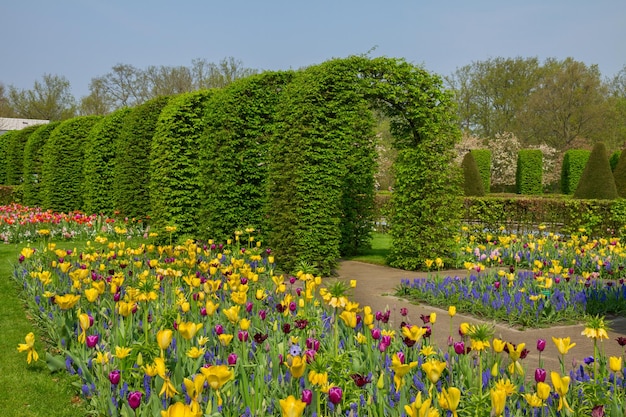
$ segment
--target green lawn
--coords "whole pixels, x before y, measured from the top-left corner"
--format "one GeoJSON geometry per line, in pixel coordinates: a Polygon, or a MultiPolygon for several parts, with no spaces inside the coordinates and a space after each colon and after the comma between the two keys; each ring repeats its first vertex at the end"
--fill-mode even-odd
{"type": "Polygon", "coordinates": [[[32,416],[60,417],[83,416],[88,414],[83,407],[84,403],[76,394],[77,390],[72,384],[70,376],[62,372],[53,374],[50,373],[45,362],[45,356],[40,333],[28,319],[23,304],[19,298],[17,285],[11,278],[13,267],[17,262],[21,248],[26,245],[0,245],[0,292],[2,299],[0,307],[0,386],[5,387],[0,398],[0,408],[3,416],[27,417],[32,416]],[[24,337],[30,332],[34,332],[36,336],[35,346],[41,358],[36,364],[26,365],[26,353],[19,353],[17,349],[18,343],[24,343],[24,337]]]}
{"type": "Polygon", "coordinates": [[[351,260],[365,262],[380,265],[386,265],[386,259],[391,246],[391,234],[373,233],[372,244],[371,248],[356,256],[345,258],[351,260]]]}

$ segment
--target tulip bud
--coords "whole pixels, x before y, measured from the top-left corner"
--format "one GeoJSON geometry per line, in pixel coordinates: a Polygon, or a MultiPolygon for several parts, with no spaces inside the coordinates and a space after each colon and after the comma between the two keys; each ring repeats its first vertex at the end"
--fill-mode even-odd
{"type": "Polygon", "coordinates": [[[302,392],[302,396],[301,400],[308,405],[310,405],[312,401],[313,395],[312,391],[308,389],[304,389],[302,392]]]}
{"type": "Polygon", "coordinates": [[[378,328],[373,328],[371,331],[372,338],[375,340],[376,340],[380,339],[381,335],[381,330],[378,328]]]}
{"type": "Polygon", "coordinates": [[[340,403],[341,402],[343,393],[341,388],[336,386],[334,386],[330,388],[328,393],[330,402],[336,405],[340,403]]]}
{"type": "Polygon", "coordinates": [[[217,335],[219,335],[223,334],[224,330],[222,325],[220,324],[216,324],[214,328],[215,331],[217,335]]]}
{"type": "Polygon", "coordinates": [[[235,365],[237,361],[238,357],[237,354],[233,353],[232,353],[228,355],[227,361],[229,365],[235,365]]]}
{"type": "Polygon", "coordinates": [[[547,376],[547,372],[545,369],[541,368],[537,368],[535,371],[535,381],[538,382],[545,382],[546,376],[547,376]]]}
{"type": "Polygon", "coordinates": [[[142,393],[139,391],[133,391],[128,393],[128,403],[130,407],[134,410],[135,410],[141,405],[142,397],[142,393]]]}
{"type": "Polygon", "coordinates": [[[546,340],[544,339],[538,339],[537,342],[537,349],[539,352],[543,352],[546,346],[546,340]]]}
{"type": "Polygon", "coordinates": [[[108,377],[112,385],[117,385],[120,381],[120,379],[121,375],[119,370],[114,370],[109,373],[108,377]]]}

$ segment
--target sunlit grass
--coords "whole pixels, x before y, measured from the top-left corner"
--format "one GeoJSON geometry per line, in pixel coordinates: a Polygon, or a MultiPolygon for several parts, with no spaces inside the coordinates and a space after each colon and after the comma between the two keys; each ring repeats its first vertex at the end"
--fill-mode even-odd
{"type": "Polygon", "coordinates": [[[391,234],[373,233],[371,249],[364,250],[361,254],[352,257],[348,257],[349,260],[357,261],[380,265],[387,265],[386,261],[391,245],[391,234]]]}

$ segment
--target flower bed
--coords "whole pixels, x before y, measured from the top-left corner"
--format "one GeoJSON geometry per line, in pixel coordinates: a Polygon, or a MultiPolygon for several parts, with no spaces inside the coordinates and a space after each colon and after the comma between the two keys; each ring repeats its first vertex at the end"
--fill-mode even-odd
{"type": "MultiPolygon", "coordinates": [[[[375,311],[350,301],[350,286],[317,276],[306,266],[294,277],[277,274],[271,251],[254,242],[254,236],[241,237],[249,244],[240,246],[239,236],[227,244],[187,242],[178,246],[128,245],[99,237],[82,252],[60,250],[50,243],[38,249],[25,248],[14,272],[33,315],[55,344],[46,355],[49,366],[76,374],[83,394],[98,415],[126,416],[279,415],[289,416],[356,415],[391,416],[486,415],[564,415],[575,409],[578,416],[601,410],[611,415],[623,415],[625,390],[623,358],[607,358],[598,350],[594,363],[569,371],[563,359],[561,371],[546,375],[541,363],[526,363],[524,359],[531,344],[545,350],[545,340],[514,345],[494,338],[492,327],[464,325],[450,332],[451,346],[434,346],[430,340],[431,331],[448,331],[446,319],[432,314],[421,323],[404,323],[400,329],[388,326],[389,311],[375,311]]],[[[589,323],[589,335],[601,341],[609,336],[600,317],[589,323]]],[[[39,360],[32,335],[19,347],[28,361],[39,360]]],[[[568,339],[553,339],[564,360],[571,346],[568,339]]],[[[456,306],[449,307],[450,318],[456,313],[456,306]]]]}

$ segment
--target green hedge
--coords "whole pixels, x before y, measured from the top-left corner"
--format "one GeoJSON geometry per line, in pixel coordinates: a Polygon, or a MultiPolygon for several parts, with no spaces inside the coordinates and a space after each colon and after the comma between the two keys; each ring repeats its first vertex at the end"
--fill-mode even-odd
{"type": "Polygon", "coordinates": [[[18,188],[14,186],[10,186],[0,185],[0,205],[7,205],[16,202],[16,188],[18,188]]]}
{"type": "Polygon", "coordinates": [[[116,151],[119,137],[127,116],[131,110],[127,108],[122,108],[106,116],[95,125],[86,139],[83,168],[83,210],[87,213],[96,213],[113,214],[114,208],[114,170],[116,159],[116,151]]]}
{"type": "Polygon", "coordinates": [[[473,152],[467,152],[464,156],[461,166],[463,171],[463,187],[465,196],[485,196],[483,181],[474,157],[473,152]]]}
{"type": "Polygon", "coordinates": [[[102,118],[99,116],[85,116],[69,119],[61,123],[51,134],[44,147],[43,154],[42,177],[42,204],[44,208],[60,212],[69,212],[81,209],[83,205],[83,191],[82,186],[84,145],[92,127],[102,118]]]}
{"type": "Polygon", "coordinates": [[[202,201],[200,168],[199,163],[201,136],[205,129],[205,115],[207,102],[212,92],[208,90],[182,94],[171,99],[161,112],[152,141],[150,164],[151,177],[149,185],[152,225],[161,234],[166,226],[177,226],[176,236],[186,235],[197,237],[200,223],[199,216],[202,201]]]}
{"type": "Polygon", "coordinates": [[[29,137],[42,126],[39,125],[32,125],[14,132],[9,138],[6,144],[6,154],[5,158],[6,168],[6,174],[5,185],[21,185],[23,181],[24,159],[24,149],[29,137]]]}
{"type": "Polygon", "coordinates": [[[152,140],[160,113],[169,101],[170,97],[159,97],[148,101],[139,106],[132,109],[130,114],[125,118],[124,125],[117,142],[116,157],[113,172],[114,179],[112,192],[114,201],[114,209],[122,215],[132,218],[142,218],[148,215],[151,211],[149,190],[150,176],[150,152],[152,140]]]}
{"type": "Polygon", "coordinates": [[[24,178],[22,186],[23,202],[26,206],[35,207],[41,206],[42,202],[41,190],[42,184],[42,176],[43,154],[44,147],[54,129],[61,123],[59,122],[52,122],[42,126],[30,135],[24,148],[23,174],[24,178]]]}
{"type": "Polygon", "coordinates": [[[626,199],[626,152],[622,151],[619,158],[618,162],[613,170],[613,174],[617,191],[619,196],[626,199]]]}
{"type": "Polygon", "coordinates": [[[563,194],[573,194],[577,188],[579,180],[584,170],[586,164],[591,152],[587,150],[572,149],[565,152],[563,159],[561,175],[561,185],[563,194]]]}
{"type": "Polygon", "coordinates": [[[272,156],[270,151],[272,130],[275,122],[275,110],[281,94],[293,76],[293,72],[265,72],[261,74],[237,80],[224,89],[215,92],[207,104],[206,129],[202,136],[200,159],[203,191],[201,214],[201,237],[212,238],[220,240],[232,236],[235,231],[250,227],[263,230],[266,222],[264,215],[267,203],[268,172],[272,156]]]}
{"type": "Polygon", "coordinates": [[[613,174],[610,167],[605,145],[601,142],[595,144],[579,181],[579,183],[574,194],[574,198],[585,199],[614,199],[618,197],[618,194],[613,174]]]}
{"type": "Polygon", "coordinates": [[[547,231],[568,235],[579,233],[582,228],[586,234],[600,237],[609,235],[622,236],[626,233],[626,200],[622,199],[614,200],[580,200],[567,197],[544,198],[522,197],[512,198],[490,197],[468,197],[464,199],[463,219],[465,223],[471,226],[473,232],[498,234],[503,232],[499,229],[503,226],[507,233],[516,233],[520,235],[538,231],[539,224],[545,226],[547,231]]]}
{"type": "Polygon", "coordinates": [[[614,172],[616,168],[619,161],[620,157],[622,153],[621,151],[616,151],[612,153],[609,159],[610,166],[612,171],[614,172]]]}
{"type": "Polygon", "coordinates": [[[484,193],[490,193],[491,191],[490,185],[491,181],[491,156],[492,158],[491,150],[487,149],[475,149],[470,151],[475,161],[481,176],[483,185],[483,189],[484,193]]]}
{"type": "Polygon", "coordinates": [[[540,150],[525,149],[518,152],[516,176],[516,190],[518,194],[532,195],[541,194],[543,190],[542,188],[543,166],[543,156],[540,150]]]}
{"type": "Polygon", "coordinates": [[[8,143],[12,141],[12,137],[19,131],[9,131],[0,135],[0,184],[6,184],[7,180],[7,155],[8,143]]]}

